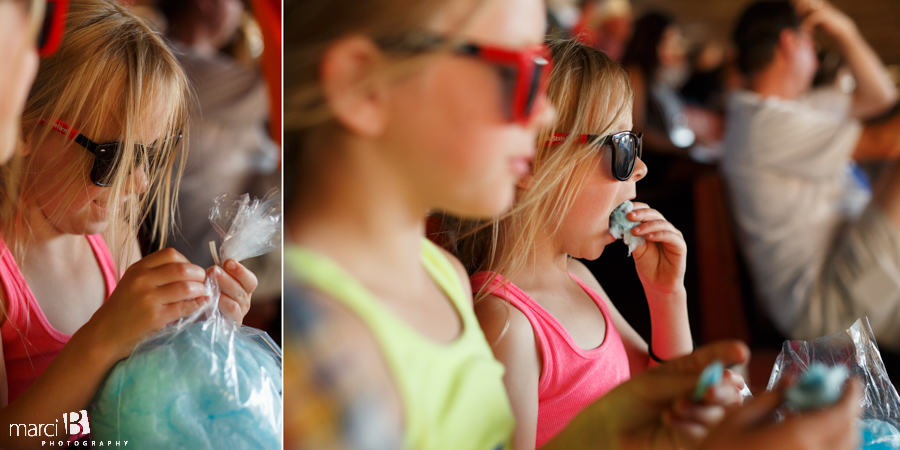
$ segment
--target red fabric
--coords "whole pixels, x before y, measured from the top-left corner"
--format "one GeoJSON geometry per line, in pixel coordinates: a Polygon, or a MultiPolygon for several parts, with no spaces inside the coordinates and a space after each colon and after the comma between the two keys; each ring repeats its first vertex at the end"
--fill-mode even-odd
{"type": "Polygon", "coordinates": [[[501,276],[491,281],[494,274],[490,272],[478,272],[471,277],[472,291],[477,292],[487,284],[486,291],[506,300],[525,315],[531,324],[542,355],[543,365],[539,383],[538,399],[539,405],[536,440],[536,446],[541,447],[563,429],[583,409],[612,389],[630,378],[630,370],[626,352],[620,336],[613,324],[609,310],[604,300],[574,275],[569,274],[595,302],[605,318],[606,334],[603,343],[595,349],[585,350],[579,347],[556,319],[545,309],[520,289],[501,276]]]}
{"type": "MultiPolygon", "coordinates": [[[[5,292],[8,309],[6,319],[0,327],[7,377],[9,400],[11,402],[24,392],[47,367],[71,337],[57,330],[49,323],[26,282],[12,254],[0,238],[0,283],[5,292]]],[[[101,235],[87,236],[103,274],[106,286],[106,298],[112,293],[116,286],[118,278],[113,258],[101,235]]]]}
{"type": "Polygon", "coordinates": [[[281,0],[252,0],[252,9],[254,16],[258,22],[263,35],[264,51],[262,57],[262,70],[267,82],[270,96],[270,132],[272,140],[281,146],[282,114],[282,31],[281,0]]]}

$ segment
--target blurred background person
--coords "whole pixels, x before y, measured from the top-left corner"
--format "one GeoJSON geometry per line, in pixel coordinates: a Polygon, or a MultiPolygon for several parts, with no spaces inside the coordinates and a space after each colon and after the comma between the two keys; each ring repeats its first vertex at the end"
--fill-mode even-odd
{"type": "Polygon", "coordinates": [[[858,317],[868,316],[880,344],[886,349],[900,350],[900,227],[900,164],[894,162],[874,187],[854,161],[897,159],[900,155],[900,119],[895,118],[883,123],[864,125],[861,121],[877,117],[895,106],[899,93],[884,64],[863,37],[853,20],[826,1],[760,1],[747,8],[737,24],[734,37],[739,53],[739,66],[748,81],[748,89],[733,94],[728,100],[728,117],[722,173],[726,180],[738,233],[761,305],[781,333],[795,339],[809,339],[847,329],[858,317]],[[811,89],[819,65],[814,32],[818,31],[836,43],[856,85],[848,92],[833,88],[811,89]]]}
{"type": "Polygon", "coordinates": [[[629,0],[582,0],[582,5],[580,19],[572,30],[572,35],[577,37],[580,42],[603,51],[611,58],[617,61],[621,61],[627,44],[632,37],[634,22],[632,6],[629,0]]]}
{"type": "MultiPolygon", "coordinates": [[[[160,0],[156,6],[165,22],[167,37],[192,83],[196,96],[189,151],[179,194],[175,240],[171,245],[195,263],[206,266],[214,264],[207,242],[220,240],[207,218],[214,198],[223,193],[244,194],[261,198],[272,188],[280,186],[280,150],[269,133],[270,97],[260,60],[264,48],[260,28],[242,0],[160,0]]],[[[245,321],[254,326],[269,329],[269,323],[277,319],[281,286],[280,251],[245,261],[259,277],[260,285],[255,294],[252,312],[245,321]]]]}
{"type": "Polygon", "coordinates": [[[634,130],[644,132],[645,150],[662,154],[693,155],[692,147],[715,146],[721,137],[721,118],[711,111],[686,105],[680,91],[691,76],[691,67],[687,57],[688,45],[680,27],[668,13],[652,12],[641,17],[635,24],[634,35],[625,52],[622,62],[629,70],[635,91],[634,130]]]}

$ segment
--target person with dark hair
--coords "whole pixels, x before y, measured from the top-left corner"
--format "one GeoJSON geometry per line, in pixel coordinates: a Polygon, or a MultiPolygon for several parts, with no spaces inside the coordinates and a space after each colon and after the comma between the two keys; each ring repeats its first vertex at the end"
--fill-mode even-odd
{"type": "Polygon", "coordinates": [[[749,81],[749,90],[735,92],[729,99],[722,171],[727,183],[738,234],[763,307],[780,332],[795,339],[808,339],[844,330],[858,318],[867,315],[881,344],[890,349],[900,349],[900,252],[900,164],[892,164],[874,192],[853,160],[898,158],[900,150],[897,118],[881,125],[864,126],[858,121],[883,114],[897,102],[898,93],[881,61],[863,38],[854,21],[825,1],[767,1],[752,4],[740,18],[734,36],[739,53],[737,62],[749,81]],[[817,28],[835,40],[856,82],[856,91],[849,95],[832,88],[810,89],[818,64],[813,33],[817,28]]]}
{"type": "MultiPolygon", "coordinates": [[[[629,70],[635,94],[633,117],[635,129],[644,132],[645,149],[652,153],[661,154],[694,155],[699,147],[714,146],[720,136],[716,131],[722,121],[720,117],[704,109],[687,107],[679,92],[690,76],[690,67],[687,57],[687,44],[680,28],[673,18],[667,14],[659,12],[651,12],[638,19],[634,27],[634,37],[628,45],[621,62],[629,70]]],[[[705,155],[707,148],[702,148],[699,152],[705,155]]]]}

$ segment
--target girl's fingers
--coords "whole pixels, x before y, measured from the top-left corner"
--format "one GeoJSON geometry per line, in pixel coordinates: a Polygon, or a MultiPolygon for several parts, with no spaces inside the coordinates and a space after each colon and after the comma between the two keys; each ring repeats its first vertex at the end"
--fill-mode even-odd
{"type": "Polygon", "coordinates": [[[139,265],[147,269],[152,269],[165,264],[172,263],[189,263],[187,258],[173,248],[165,248],[144,257],[137,262],[132,267],[139,265]]]}
{"type": "Polygon", "coordinates": [[[219,310],[226,316],[238,324],[241,324],[244,315],[240,305],[235,301],[229,298],[221,297],[218,306],[219,310]]]}
{"type": "Polygon", "coordinates": [[[741,390],[732,385],[724,384],[719,385],[711,387],[704,393],[703,402],[708,405],[713,405],[730,406],[742,404],[741,390]]]}
{"type": "Polygon", "coordinates": [[[627,214],[626,213],[626,218],[634,222],[644,222],[652,220],[665,220],[664,216],[656,210],[648,208],[642,209],[635,209],[627,214]]]}
{"type": "Polygon", "coordinates": [[[222,296],[226,296],[234,301],[243,309],[248,309],[250,305],[250,296],[241,283],[229,274],[217,267],[213,268],[213,270],[217,278],[222,296]]]}
{"type": "Polygon", "coordinates": [[[673,411],[673,417],[678,420],[697,423],[705,426],[710,427],[719,423],[724,419],[726,412],[724,407],[717,405],[698,405],[685,399],[678,402],[673,411]]]}
{"type": "Polygon", "coordinates": [[[708,433],[708,427],[693,421],[679,419],[675,414],[670,411],[664,411],[662,418],[664,424],[671,429],[693,440],[698,442],[705,438],[708,433]]]}
{"type": "Polygon", "coordinates": [[[258,287],[258,280],[254,273],[249,270],[244,266],[236,261],[232,260],[227,260],[224,265],[224,268],[228,275],[229,275],[239,282],[245,292],[251,293],[258,287]]]}
{"type": "Polygon", "coordinates": [[[638,236],[645,235],[652,232],[666,230],[681,233],[672,224],[664,220],[654,220],[652,221],[647,221],[631,229],[633,235],[638,236]]]}
{"type": "Polygon", "coordinates": [[[200,267],[190,263],[184,262],[170,262],[158,266],[152,269],[147,272],[148,280],[152,286],[161,286],[180,281],[188,281],[203,282],[206,277],[206,272],[200,267]]]}
{"type": "Polygon", "coordinates": [[[750,428],[768,420],[774,412],[783,402],[783,395],[784,387],[780,386],[774,390],[763,394],[750,401],[743,407],[736,410],[729,420],[733,422],[738,428],[750,428]]]}
{"type": "Polygon", "coordinates": [[[661,243],[665,245],[667,249],[678,252],[679,251],[686,251],[686,244],[682,236],[671,231],[657,231],[644,235],[649,242],[661,243]]]}
{"type": "Polygon", "coordinates": [[[206,295],[206,287],[204,283],[193,281],[179,281],[159,287],[155,291],[155,299],[160,304],[171,304],[187,300],[197,299],[206,295]]]}
{"type": "Polygon", "coordinates": [[[738,373],[730,369],[725,369],[723,375],[723,384],[735,386],[738,390],[742,390],[746,386],[744,378],[738,373]]]}
{"type": "Polygon", "coordinates": [[[209,301],[211,300],[206,296],[187,300],[171,303],[164,307],[163,314],[167,323],[183,318],[193,313],[209,301]]]}
{"type": "Polygon", "coordinates": [[[637,210],[638,209],[645,209],[649,208],[649,205],[645,203],[641,202],[632,202],[633,208],[633,209],[637,210]]]}

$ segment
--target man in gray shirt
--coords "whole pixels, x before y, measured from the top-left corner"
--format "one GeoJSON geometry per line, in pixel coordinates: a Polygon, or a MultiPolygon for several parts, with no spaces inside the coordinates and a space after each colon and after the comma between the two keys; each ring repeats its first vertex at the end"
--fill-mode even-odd
{"type": "Polygon", "coordinates": [[[884,113],[897,102],[898,93],[881,61],[862,37],[853,20],[824,1],[796,1],[770,1],[755,3],[744,12],[735,32],[740,68],[747,77],[749,90],[735,92],[729,99],[722,169],[727,185],[740,240],[763,307],[778,329],[789,337],[807,339],[842,331],[859,318],[867,315],[879,341],[889,348],[900,349],[900,257],[900,168],[893,164],[873,191],[853,160],[897,158],[900,154],[900,141],[895,120],[884,125],[862,126],[859,121],[884,113]],[[853,94],[846,94],[837,89],[811,90],[817,62],[813,33],[816,28],[831,36],[838,45],[857,85],[853,94]]]}

